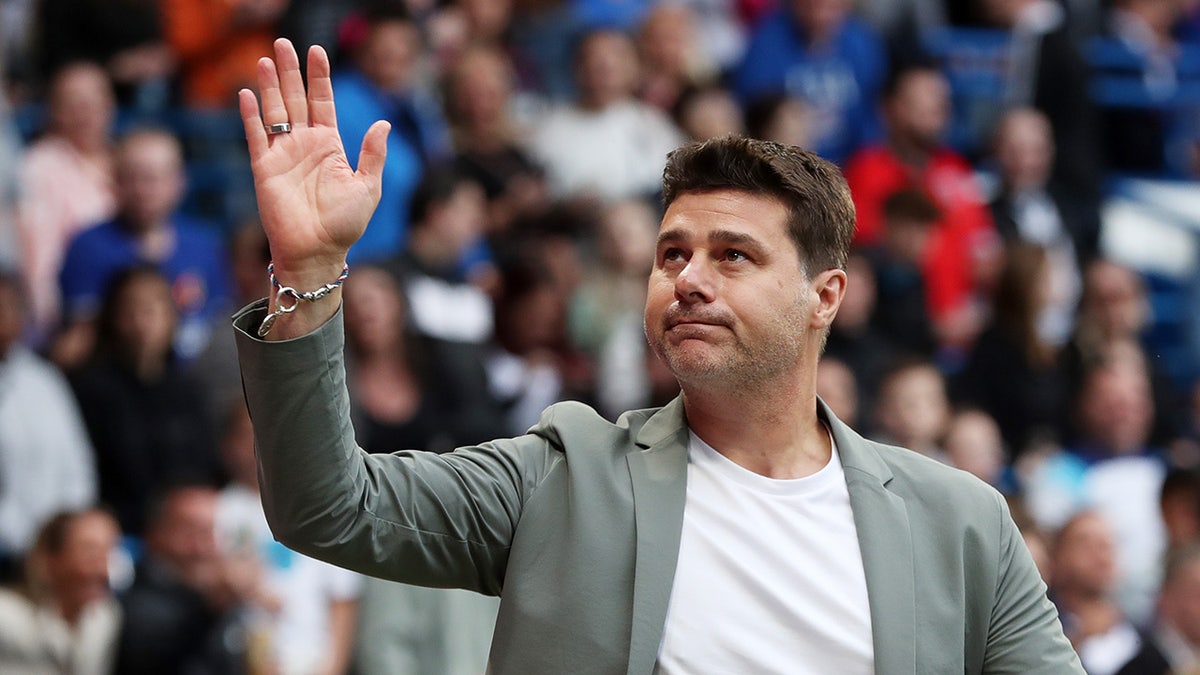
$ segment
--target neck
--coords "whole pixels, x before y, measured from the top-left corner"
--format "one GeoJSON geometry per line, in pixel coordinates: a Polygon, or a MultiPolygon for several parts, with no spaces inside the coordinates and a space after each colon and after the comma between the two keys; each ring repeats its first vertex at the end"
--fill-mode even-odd
{"type": "Polygon", "coordinates": [[[775,388],[776,384],[753,391],[704,391],[694,387],[684,387],[684,404],[690,429],[720,453],[746,469],[770,478],[781,479],[801,478],[817,472],[827,464],[831,456],[831,446],[828,432],[817,417],[816,396],[812,387],[775,388]]]}

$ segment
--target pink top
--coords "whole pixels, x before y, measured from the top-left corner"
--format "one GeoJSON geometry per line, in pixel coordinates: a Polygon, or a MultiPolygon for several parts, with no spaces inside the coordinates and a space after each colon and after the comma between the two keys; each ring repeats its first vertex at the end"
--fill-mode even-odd
{"type": "Polygon", "coordinates": [[[29,292],[32,317],[40,334],[53,326],[59,315],[59,291],[58,276],[66,248],[77,232],[114,216],[116,206],[111,165],[89,161],[68,142],[58,137],[48,136],[33,143],[25,152],[20,165],[21,196],[19,200],[17,224],[22,256],[22,273],[29,292]]]}

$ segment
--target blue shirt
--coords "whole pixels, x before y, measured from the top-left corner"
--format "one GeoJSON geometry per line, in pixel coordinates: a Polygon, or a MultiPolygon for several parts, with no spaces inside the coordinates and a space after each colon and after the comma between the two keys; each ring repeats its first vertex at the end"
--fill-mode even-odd
{"type": "Polygon", "coordinates": [[[175,216],[172,221],[176,239],[174,248],[164,260],[154,261],[143,257],[133,236],[115,220],[102,223],[79,233],[69,244],[59,278],[65,318],[74,319],[92,317],[99,309],[109,285],[120,272],[134,265],[148,263],[156,264],[170,282],[180,318],[178,351],[185,356],[194,355],[207,340],[208,328],[217,317],[228,309],[232,301],[229,272],[223,243],[214,230],[189,217],[175,216]]]}
{"type": "Polygon", "coordinates": [[[348,159],[352,166],[357,167],[362,140],[370,126],[377,120],[388,120],[394,126],[387,139],[387,156],[383,172],[381,199],[363,235],[349,250],[348,260],[351,264],[362,261],[387,259],[401,252],[406,244],[411,197],[421,178],[425,159],[435,159],[448,151],[448,136],[444,121],[432,103],[416,96],[400,97],[379,89],[358,71],[346,70],[334,76],[333,85],[338,97],[337,121],[348,159]],[[418,147],[413,141],[417,140],[426,147],[418,147]]]}
{"type": "Polygon", "coordinates": [[[859,147],[880,137],[881,127],[878,117],[877,106],[887,69],[886,53],[881,40],[869,26],[853,17],[847,18],[828,44],[817,47],[812,46],[799,26],[784,8],[764,17],[752,35],[744,57],[733,76],[734,91],[745,104],[763,95],[786,94],[803,100],[812,111],[814,136],[812,149],[830,161],[841,162],[859,147]]]}

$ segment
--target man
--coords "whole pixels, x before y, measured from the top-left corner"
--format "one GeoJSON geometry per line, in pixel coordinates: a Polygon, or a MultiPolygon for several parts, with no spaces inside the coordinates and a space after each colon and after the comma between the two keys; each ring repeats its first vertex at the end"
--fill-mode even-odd
{"type": "Polygon", "coordinates": [[[0,491],[0,579],[11,580],[19,570],[19,562],[34,543],[37,527],[57,512],[85,507],[97,497],[97,478],[93,450],[77,401],[62,374],[20,342],[27,308],[20,280],[15,273],[0,270],[0,471],[3,487],[0,491]]]}
{"type": "MultiPolygon", "coordinates": [[[[503,596],[489,663],[496,673],[903,672],[1081,672],[1002,498],[976,480],[910,452],[867,442],[833,417],[815,395],[816,359],[846,286],[843,269],[854,220],[848,189],[834,167],[810,153],[760,141],[728,138],[675,151],[664,174],[665,212],[649,282],[645,318],[649,342],[678,378],[684,394],[663,409],[627,412],[614,425],[579,403],[552,405],[529,434],[440,455],[416,452],[369,456],[355,447],[347,411],[337,293],[286,311],[257,303],[236,316],[245,386],[258,444],[264,506],[277,538],[305,553],[373,575],[426,585],[457,586],[503,596]],[[251,337],[264,321],[264,309],[274,309],[265,342],[251,337]]],[[[318,47],[310,51],[308,97],[291,44],[279,41],[274,59],[260,62],[263,116],[250,90],[239,96],[277,279],[305,292],[330,282],[342,271],[345,251],[363,229],[378,194],[387,125],[379,122],[366,136],[359,170],[352,174],[339,149],[326,57],[318,47]]]]}
{"type": "Polygon", "coordinates": [[[58,512],[41,524],[27,563],[25,583],[21,588],[0,588],[0,667],[4,672],[31,675],[42,673],[69,672],[81,675],[98,675],[111,672],[121,617],[119,606],[110,587],[109,566],[118,546],[120,533],[115,518],[104,510],[95,507],[58,512]]]}
{"type": "Polygon", "coordinates": [[[134,582],[120,598],[123,618],[117,650],[115,673],[132,675],[140,673],[237,673],[247,657],[240,608],[247,598],[252,584],[237,582],[217,546],[215,534],[217,491],[209,486],[180,484],[165,489],[152,509],[145,538],[145,554],[136,571],[134,582]]]}
{"type": "Polygon", "coordinates": [[[1061,529],[1053,543],[1051,592],[1060,611],[1065,630],[1077,650],[1089,675],[1113,674],[1137,652],[1141,638],[1138,630],[1113,599],[1118,573],[1118,564],[1113,533],[1104,517],[1094,511],[1083,511],[1072,517],[1061,529]]]}
{"type": "Polygon", "coordinates": [[[1141,644],[1138,653],[1118,671],[1116,675],[1167,675],[1171,673],[1193,673],[1200,669],[1200,546],[1195,541],[1182,544],[1167,555],[1163,583],[1158,600],[1158,615],[1151,634],[1141,644]]]}
{"type": "Polygon", "coordinates": [[[883,92],[882,108],[887,135],[886,142],[863,148],[847,161],[845,175],[853,194],[857,219],[854,242],[859,245],[873,245],[883,238],[885,227],[884,203],[900,189],[916,189],[925,193],[942,214],[930,233],[923,268],[928,306],[940,346],[960,348],[971,343],[981,326],[979,293],[993,281],[1000,250],[986,201],[969,162],[942,141],[950,121],[951,105],[949,84],[944,75],[929,63],[917,63],[900,67],[889,80],[883,92]]]}
{"type": "Polygon", "coordinates": [[[811,121],[812,148],[826,159],[840,163],[866,143],[876,141],[880,135],[878,114],[875,107],[888,68],[885,44],[871,27],[855,16],[852,2],[845,0],[788,0],[759,23],[751,35],[744,57],[732,75],[732,87],[743,103],[748,104],[769,94],[785,94],[806,103],[811,121]]]}
{"type": "Polygon", "coordinates": [[[140,129],[126,134],[117,145],[115,167],[118,210],[116,218],[80,232],[69,244],[59,278],[63,300],[64,320],[68,326],[91,325],[110,282],[123,270],[142,262],[155,265],[168,277],[181,320],[177,335],[177,347],[183,357],[194,357],[207,343],[211,320],[228,304],[229,282],[222,243],[217,235],[202,223],[176,212],[185,197],[186,181],[182,149],[177,138],[164,130],[140,129]]]}
{"type": "Polygon", "coordinates": [[[657,193],[664,154],[684,140],[682,134],[661,111],[637,99],[635,94],[639,64],[635,47],[629,36],[619,30],[601,28],[588,31],[578,39],[573,63],[578,92],[576,100],[553,108],[538,120],[530,134],[529,151],[546,170],[548,186],[554,196],[561,199],[604,200],[644,197],[657,193]]]}
{"type": "MultiPolygon", "coordinates": [[[[387,187],[365,233],[350,253],[351,261],[381,261],[404,251],[408,243],[408,210],[411,197],[428,163],[446,159],[451,151],[448,132],[440,108],[420,82],[421,34],[417,24],[402,10],[382,10],[365,16],[360,27],[364,33],[360,41],[350,46],[348,63],[334,78],[342,102],[337,111],[339,128],[352,143],[361,138],[376,120],[387,119],[396,129],[388,138],[387,159],[383,180],[387,187]]],[[[351,145],[350,162],[360,162],[351,145]]]]}

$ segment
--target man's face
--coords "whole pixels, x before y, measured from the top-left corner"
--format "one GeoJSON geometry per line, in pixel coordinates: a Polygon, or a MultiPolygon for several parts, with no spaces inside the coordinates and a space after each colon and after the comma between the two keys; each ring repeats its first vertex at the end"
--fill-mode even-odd
{"type": "Polygon", "coordinates": [[[813,283],[805,276],[796,247],[786,233],[787,208],[775,199],[737,191],[723,190],[679,195],[668,209],[661,224],[654,266],[649,278],[645,328],[649,343],[682,384],[725,384],[763,383],[800,366],[818,300],[813,283]]]}
{"type": "Polygon", "coordinates": [[[62,550],[49,558],[52,581],[62,600],[82,605],[106,597],[109,593],[108,560],[118,541],[120,531],[110,515],[100,512],[90,512],[79,517],[69,525],[62,550]]]}
{"type": "Polygon", "coordinates": [[[1053,570],[1055,586],[1091,597],[1105,597],[1111,590],[1117,574],[1115,547],[1110,529],[1106,522],[1096,514],[1083,514],[1065,525],[1055,550],[1053,570]]]}
{"type": "Polygon", "coordinates": [[[1200,561],[1192,561],[1185,566],[1162,593],[1163,615],[1167,622],[1186,637],[1193,644],[1200,644],[1200,561]]]}
{"type": "Polygon", "coordinates": [[[912,143],[932,149],[938,146],[950,120],[951,106],[949,86],[945,78],[938,72],[931,70],[915,70],[904,75],[892,99],[888,104],[889,125],[893,134],[906,138],[912,143]]]}
{"type": "Polygon", "coordinates": [[[127,224],[141,231],[155,226],[168,217],[179,204],[184,194],[184,170],[177,146],[165,138],[153,135],[145,135],[126,141],[118,152],[116,164],[116,177],[122,212],[127,224]]]}
{"type": "Polygon", "coordinates": [[[636,86],[638,63],[634,48],[629,38],[619,32],[601,32],[585,38],[585,43],[581,46],[576,67],[576,77],[580,92],[580,100],[585,106],[601,108],[630,96],[636,86]]]}

